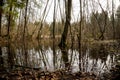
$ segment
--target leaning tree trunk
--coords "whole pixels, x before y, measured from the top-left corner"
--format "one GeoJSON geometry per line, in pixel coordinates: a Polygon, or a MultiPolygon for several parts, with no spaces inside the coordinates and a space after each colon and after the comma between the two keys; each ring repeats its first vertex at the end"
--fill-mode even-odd
{"type": "Polygon", "coordinates": [[[99,22],[99,27],[101,35],[99,37],[100,40],[104,40],[104,35],[106,30],[107,24],[107,19],[108,15],[105,11],[100,3],[99,1],[99,5],[102,10],[103,16],[104,14],[104,18],[103,29],[102,26],[101,27],[99,22]]]}

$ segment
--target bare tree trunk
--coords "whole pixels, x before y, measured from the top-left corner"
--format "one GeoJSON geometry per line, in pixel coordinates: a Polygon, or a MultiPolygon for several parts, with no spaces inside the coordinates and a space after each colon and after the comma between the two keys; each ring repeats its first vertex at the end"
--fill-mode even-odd
{"type": "Polygon", "coordinates": [[[61,48],[63,61],[65,64],[65,68],[69,69],[70,67],[70,63],[68,61],[68,53],[66,45],[66,41],[68,32],[68,28],[70,27],[71,13],[72,4],[72,0],[65,0],[65,6],[66,16],[66,20],[63,33],[62,34],[61,40],[59,44],[60,50],[61,48]]]}
{"type": "Polygon", "coordinates": [[[7,32],[8,40],[10,37],[10,33],[11,21],[12,15],[11,17],[12,7],[12,3],[10,3],[10,6],[8,18],[8,25],[7,32]]]}
{"type": "Polygon", "coordinates": [[[99,38],[100,40],[104,40],[104,34],[106,29],[107,23],[107,19],[108,15],[105,11],[99,1],[100,9],[101,7],[103,14],[104,12],[104,21],[103,30],[102,27],[98,26],[100,27],[100,30],[101,34],[99,38]]]}
{"type": "Polygon", "coordinates": [[[66,20],[63,33],[62,34],[61,40],[59,44],[60,49],[61,48],[64,48],[66,46],[66,42],[68,31],[69,26],[70,27],[71,13],[72,1],[73,0],[65,0],[66,2],[65,1],[65,6],[66,10],[65,8],[66,12],[66,20]]]}
{"type": "Polygon", "coordinates": [[[56,0],[54,0],[54,9],[53,22],[53,39],[55,39],[55,28],[56,16],[56,0]]]}
{"type": "Polygon", "coordinates": [[[27,10],[28,5],[28,1],[30,0],[26,0],[26,4],[25,11],[24,21],[25,20],[24,25],[24,29],[23,36],[23,40],[26,36],[25,37],[26,32],[27,22],[27,12],[28,8],[27,10]]]}
{"type": "Polygon", "coordinates": [[[113,41],[115,38],[115,31],[114,20],[115,22],[114,17],[114,0],[112,0],[112,21],[113,33],[113,41]]]}
{"type": "Polygon", "coordinates": [[[38,31],[38,34],[37,39],[39,40],[41,37],[41,31],[43,27],[43,24],[44,20],[46,17],[45,13],[46,13],[49,1],[50,0],[47,0],[47,2],[45,6],[44,10],[42,14],[42,17],[40,23],[40,27],[38,31]]]}
{"type": "MultiPolygon", "coordinates": [[[[0,3],[0,37],[1,35],[1,30],[2,28],[1,29],[2,25],[1,27],[2,23],[2,12],[3,0],[1,0],[0,3]]],[[[4,66],[3,65],[3,61],[2,52],[2,47],[0,45],[0,67],[4,66]]]]}
{"type": "Polygon", "coordinates": [[[2,18],[2,12],[3,8],[2,10],[3,2],[3,0],[1,0],[0,3],[0,37],[1,35],[1,31],[2,27],[1,29],[2,22],[1,24],[2,18]]]}
{"type": "Polygon", "coordinates": [[[6,26],[8,27],[7,30],[8,42],[8,46],[7,44],[8,51],[7,49],[8,53],[8,63],[10,68],[12,68],[13,64],[13,53],[11,53],[11,48],[10,44],[11,46],[10,41],[10,33],[11,25],[12,21],[11,23],[12,19],[12,14],[11,13],[13,8],[13,4],[14,3],[10,2],[9,13],[7,16],[8,25],[6,26]]]}
{"type": "Polygon", "coordinates": [[[79,46],[78,44],[79,48],[79,68],[81,71],[81,55],[82,57],[81,52],[81,35],[82,23],[82,16],[83,18],[82,9],[82,0],[79,0],[80,4],[80,21],[79,26],[80,24],[78,37],[78,42],[79,46]]]}
{"type": "Polygon", "coordinates": [[[17,31],[16,38],[20,39],[19,38],[21,37],[20,34],[22,24],[21,26],[22,23],[21,22],[22,13],[21,15],[22,11],[23,10],[20,10],[19,15],[19,22],[17,27],[17,31]]]}
{"type": "Polygon", "coordinates": [[[29,0],[26,0],[25,15],[24,18],[25,23],[24,21],[24,26],[23,39],[23,43],[24,47],[23,45],[24,50],[25,60],[25,64],[27,67],[28,63],[28,56],[27,47],[26,36],[27,24],[27,17],[28,5],[29,0]]]}
{"type": "Polygon", "coordinates": [[[55,38],[55,29],[56,17],[56,0],[54,0],[54,8],[53,21],[53,63],[55,68],[55,65],[56,55],[55,50],[55,42],[54,44],[55,38]]]}
{"type": "Polygon", "coordinates": [[[93,12],[93,14],[96,20],[100,31],[100,35],[99,38],[100,40],[104,40],[104,34],[106,30],[107,23],[107,19],[108,15],[106,14],[104,10],[102,10],[103,12],[101,13],[104,13],[104,25],[101,25],[97,17],[93,12]]]}

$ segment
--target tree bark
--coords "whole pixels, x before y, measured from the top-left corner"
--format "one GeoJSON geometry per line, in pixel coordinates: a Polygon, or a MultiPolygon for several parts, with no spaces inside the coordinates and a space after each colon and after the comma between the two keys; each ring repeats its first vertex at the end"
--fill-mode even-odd
{"type": "Polygon", "coordinates": [[[112,0],[112,21],[113,33],[113,40],[114,40],[116,36],[115,35],[115,26],[114,21],[115,23],[114,14],[114,0],[112,0]]]}
{"type": "Polygon", "coordinates": [[[63,33],[62,34],[61,40],[59,44],[59,46],[62,52],[62,56],[64,64],[65,64],[65,68],[69,69],[70,68],[70,64],[68,58],[68,53],[66,45],[66,41],[68,32],[68,28],[70,27],[71,13],[72,1],[73,0],[65,0],[65,6],[66,16],[66,20],[63,33]]]}
{"type": "Polygon", "coordinates": [[[82,10],[82,0],[79,0],[80,4],[80,20],[79,27],[80,25],[79,29],[78,40],[79,54],[79,69],[81,72],[81,56],[82,58],[81,49],[81,36],[82,24],[83,15],[82,10]]]}
{"type": "Polygon", "coordinates": [[[11,17],[12,7],[12,3],[10,3],[10,6],[8,18],[8,22],[7,35],[9,39],[10,37],[10,31],[11,21],[11,17]]]}
{"type": "Polygon", "coordinates": [[[53,63],[55,68],[55,65],[56,55],[55,48],[55,42],[54,44],[55,40],[55,29],[56,17],[56,0],[54,0],[54,8],[53,21],[53,63]]]}
{"type": "Polygon", "coordinates": [[[1,0],[0,3],[0,37],[1,35],[1,31],[2,27],[1,29],[2,22],[1,24],[2,18],[2,12],[3,0],[1,0]]]}
{"type": "Polygon", "coordinates": [[[61,40],[59,44],[60,49],[61,48],[65,48],[66,44],[66,42],[68,31],[69,25],[70,27],[71,14],[72,0],[67,0],[65,3],[66,8],[65,6],[66,10],[65,8],[66,12],[66,20],[63,33],[62,34],[61,40]]]}
{"type": "Polygon", "coordinates": [[[27,12],[28,8],[27,10],[28,5],[28,1],[30,0],[26,0],[26,4],[25,11],[24,22],[25,20],[24,24],[24,28],[23,37],[24,40],[26,32],[27,20],[27,12]]]}
{"type": "MultiPolygon", "coordinates": [[[[1,29],[2,22],[1,24],[2,20],[2,12],[3,0],[1,0],[0,3],[0,37],[1,35],[1,31],[2,27],[1,29]]],[[[2,47],[0,45],[0,67],[3,66],[3,62],[2,51],[2,47]]]]}

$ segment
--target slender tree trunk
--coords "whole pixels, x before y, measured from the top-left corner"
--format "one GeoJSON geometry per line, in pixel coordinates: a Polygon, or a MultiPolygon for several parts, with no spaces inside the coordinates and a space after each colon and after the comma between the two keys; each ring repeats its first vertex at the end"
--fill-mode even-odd
{"type": "Polygon", "coordinates": [[[12,7],[12,3],[10,3],[10,6],[8,18],[8,24],[7,35],[9,39],[10,37],[10,31],[11,23],[11,19],[12,15],[11,17],[12,7]]]}
{"type": "Polygon", "coordinates": [[[2,22],[1,24],[2,18],[2,12],[3,0],[1,0],[0,3],[0,37],[1,35],[1,31],[2,27],[1,29],[2,22]]]}
{"type": "Polygon", "coordinates": [[[24,21],[24,26],[23,39],[23,45],[25,58],[25,64],[27,67],[28,63],[28,58],[27,45],[26,36],[27,24],[27,17],[28,5],[29,0],[26,0],[25,12],[24,21]]]}
{"type": "Polygon", "coordinates": [[[12,68],[13,64],[13,55],[12,57],[13,52],[12,54],[10,48],[11,48],[10,44],[11,46],[10,41],[10,31],[11,25],[12,21],[11,23],[12,19],[12,15],[11,14],[13,6],[12,5],[12,1],[10,4],[9,13],[7,17],[8,23],[7,28],[8,26],[7,30],[8,42],[8,46],[7,44],[8,51],[7,49],[8,53],[8,63],[10,68],[12,68]]]}
{"type": "Polygon", "coordinates": [[[28,1],[30,0],[26,0],[26,5],[25,10],[24,23],[24,29],[23,36],[23,40],[26,36],[25,37],[26,32],[27,22],[27,15],[28,5],[28,1]]]}
{"type": "Polygon", "coordinates": [[[82,9],[82,0],[79,0],[80,4],[80,20],[79,27],[80,25],[79,30],[78,38],[78,42],[79,46],[78,44],[79,50],[79,68],[81,71],[81,55],[82,57],[81,50],[81,36],[82,24],[82,16],[83,18],[82,9]]]}
{"type": "Polygon", "coordinates": [[[114,17],[114,0],[112,0],[112,21],[113,33],[113,41],[115,38],[115,31],[114,20],[115,22],[114,17]]]}
{"type": "MultiPolygon", "coordinates": [[[[98,23],[101,35],[99,37],[100,40],[104,40],[104,35],[106,30],[107,24],[107,19],[108,15],[105,11],[100,3],[99,1],[99,5],[102,11],[102,15],[104,15],[104,22],[102,27],[99,21],[97,21],[98,23]]],[[[95,15],[96,19],[98,18],[96,17],[95,15]]]]}
{"type": "Polygon", "coordinates": [[[53,63],[55,68],[55,65],[56,55],[55,50],[55,42],[54,44],[55,40],[55,29],[56,17],[56,0],[54,0],[54,8],[53,21],[53,63]]]}
{"type": "MultiPolygon", "coordinates": [[[[2,12],[3,0],[1,0],[0,3],[0,37],[1,35],[1,30],[2,28],[1,29],[2,25],[1,27],[2,23],[2,12]]],[[[2,52],[2,47],[0,45],[0,67],[4,66],[3,65],[3,61],[2,52]]]]}
{"type": "Polygon", "coordinates": [[[46,18],[46,14],[44,13],[46,13],[49,1],[50,0],[47,0],[47,1],[46,5],[42,14],[42,18],[40,23],[40,27],[38,31],[38,34],[37,39],[39,40],[41,37],[41,31],[43,27],[43,23],[45,18],[46,18]]]}
{"type": "MultiPolygon", "coordinates": [[[[0,11],[0,36],[1,36],[1,29],[3,29],[1,28],[1,18],[2,18],[2,15],[0,11]]],[[[1,10],[0,10],[1,11],[1,10]]]]}
{"type": "MultiPolygon", "coordinates": [[[[97,22],[100,32],[99,40],[104,40],[104,35],[106,30],[107,24],[107,19],[108,15],[104,10],[101,6],[102,12],[102,17],[104,14],[104,22],[102,26],[100,22],[98,19],[96,14],[94,12],[93,14],[97,22]]],[[[100,4],[99,4],[100,6],[102,5],[100,4]]]]}
{"type": "Polygon", "coordinates": [[[17,31],[16,38],[18,38],[19,40],[20,36],[19,37],[20,34],[22,24],[21,26],[22,23],[21,22],[22,13],[21,15],[22,10],[20,10],[19,15],[19,22],[17,27],[17,31]]]}

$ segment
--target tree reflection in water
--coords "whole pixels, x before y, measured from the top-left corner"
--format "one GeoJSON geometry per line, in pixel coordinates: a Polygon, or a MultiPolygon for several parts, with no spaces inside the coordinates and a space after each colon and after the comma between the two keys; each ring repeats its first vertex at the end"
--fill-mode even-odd
{"type": "MultiPolygon", "coordinates": [[[[69,48],[64,51],[61,51],[56,45],[50,46],[51,45],[45,46],[47,45],[41,45],[43,44],[39,42],[38,41],[37,46],[32,44],[27,44],[26,47],[21,47],[24,45],[18,45],[16,46],[12,44],[8,45],[10,46],[5,47],[1,47],[0,53],[1,51],[3,58],[0,59],[5,61],[4,62],[4,66],[8,67],[16,65],[25,66],[23,67],[39,68],[43,70],[47,70],[52,71],[59,69],[63,69],[67,68],[71,70],[69,71],[75,72],[79,71],[79,61],[81,61],[81,71],[88,72],[94,72],[99,75],[101,73],[106,72],[104,71],[109,71],[112,66],[113,66],[114,60],[114,56],[110,53],[108,47],[107,49],[106,45],[100,44],[102,45],[89,45],[91,46],[85,45],[87,46],[82,47],[82,54],[80,59],[79,57],[79,53],[78,49],[74,48],[69,48]],[[6,64],[6,60],[8,59],[8,61],[6,64]],[[27,51],[27,56],[26,54],[27,51]],[[7,55],[6,53],[7,51],[7,55]]],[[[3,62],[1,61],[1,65],[3,62]]]]}

